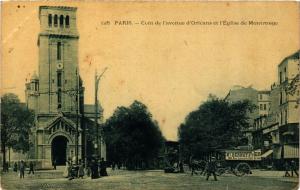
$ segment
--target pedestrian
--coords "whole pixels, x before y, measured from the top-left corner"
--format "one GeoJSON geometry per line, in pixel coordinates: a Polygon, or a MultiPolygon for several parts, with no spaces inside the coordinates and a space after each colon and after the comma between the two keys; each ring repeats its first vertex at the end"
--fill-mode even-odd
{"type": "Polygon", "coordinates": [[[97,179],[99,177],[98,172],[98,165],[95,159],[92,159],[91,168],[91,179],[97,179]]]}
{"type": "Polygon", "coordinates": [[[195,175],[194,174],[198,175],[198,173],[196,171],[197,165],[196,161],[193,160],[191,164],[190,165],[191,171],[191,175],[195,175]]]}
{"type": "Polygon", "coordinates": [[[284,177],[290,177],[289,170],[290,170],[290,166],[288,162],[286,161],[284,165],[285,171],[284,177]]]}
{"type": "Polygon", "coordinates": [[[108,176],[106,169],[107,168],[106,163],[104,160],[104,158],[101,158],[100,165],[100,176],[108,176]]]}
{"type": "Polygon", "coordinates": [[[71,180],[75,178],[75,168],[73,164],[72,160],[70,160],[68,170],[68,179],[71,180]]]}
{"type": "Polygon", "coordinates": [[[292,178],[293,176],[294,171],[298,178],[298,171],[297,173],[298,168],[296,163],[293,159],[291,162],[291,174],[292,178]]]}
{"type": "Polygon", "coordinates": [[[21,160],[19,167],[20,174],[20,178],[24,178],[25,168],[25,164],[23,160],[21,160]]]}
{"type": "Polygon", "coordinates": [[[116,165],[114,161],[112,163],[112,170],[115,170],[115,167],[116,165]]]}
{"type": "Polygon", "coordinates": [[[216,163],[215,157],[213,157],[212,156],[211,161],[208,162],[207,169],[207,176],[206,180],[208,180],[211,174],[214,176],[214,180],[217,181],[216,173],[215,173],[217,168],[216,163]]]}
{"type": "Polygon", "coordinates": [[[184,173],[183,162],[181,160],[179,163],[179,171],[180,173],[184,173]]]}
{"type": "Polygon", "coordinates": [[[32,161],[30,161],[29,166],[29,170],[28,174],[31,174],[31,172],[34,176],[34,165],[32,161]]]}
{"type": "Polygon", "coordinates": [[[86,174],[89,178],[91,175],[91,162],[89,161],[87,161],[87,163],[86,167],[87,165],[86,170],[86,174]]]}
{"type": "Polygon", "coordinates": [[[78,177],[83,179],[84,173],[84,164],[81,162],[79,166],[78,173],[78,177]]]}
{"type": "Polygon", "coordinates": [[[63,173],[63,177],[68,178],[69,177],[68,173],[69,169],[69,163],[67,160],[66,163],[65,168],[63,173]]]}
{"type": "Polygon", "coordinates": [[[13,171],[16,172],[18,171],[18,166],[16,161],[13,166],[13,171]]]}
{"type": "Polygon", "coordinates": [[[52,162],[53,168],[55,171],[56,169],[57,162],[55,157],[52,162]]]}

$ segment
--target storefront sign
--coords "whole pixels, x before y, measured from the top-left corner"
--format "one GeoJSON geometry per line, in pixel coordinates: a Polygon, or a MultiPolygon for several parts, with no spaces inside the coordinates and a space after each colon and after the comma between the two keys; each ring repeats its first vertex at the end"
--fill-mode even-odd
{"type": "Polygon", "coordinates": [[[250,151],[244,150],[226,150],[225,153],[225,159],[228,160],[257,160],[261,160],[261,150],[250,151]]]}
{"type": "Polygon", "coordinates": [[[278,130],[278,125],[274,125],[274,126],[267,128],[263,130],[263,134],[266,134],[273,131],[278,130]]]}

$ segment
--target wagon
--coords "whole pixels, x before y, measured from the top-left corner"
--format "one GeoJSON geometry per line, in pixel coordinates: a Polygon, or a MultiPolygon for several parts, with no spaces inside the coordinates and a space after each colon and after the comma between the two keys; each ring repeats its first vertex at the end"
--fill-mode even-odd
{"type": "Polygon", "coordinates": [[[246,174],[251,174],[251,165],[253,165],[257,162],[261,160],[261,150],[240,150],[234,149],[232,150],[222,150],[218,152],[218,155],[219,159],[217,163],[218,167],[216,173],[218,175],[229,174],[233,174],[240,177],[245,175],[246,174]]]}
{"type": "MultiPolygon", "coordinates": [[[[216,164],[217,162],[217,166],[216,175],[221,176],[219,175],[228,174],[232,174],[239,177],[243,176],[247,174],[251,174],[251,166],[257,165],[258,162],[261,161],[261,150],[241,150],[234,149],[230,150],[218,150],[218,151],[213,153],[213,154],[217,159],[216,164]]],[[[207,161],[205,160],[194,160],[191,164],[193,168],[192,174],[193,173],[205,175],[206,173],[207,161]]]]}

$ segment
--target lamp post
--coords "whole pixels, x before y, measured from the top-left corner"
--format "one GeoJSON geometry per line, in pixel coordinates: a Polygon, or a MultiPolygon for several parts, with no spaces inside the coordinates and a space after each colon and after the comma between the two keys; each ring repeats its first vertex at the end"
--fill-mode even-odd
{"type": "Polygon", "coordinates": [[[95,119],[96,135],[96,142],[97,148],[96,146],[97,155],[101,157],[101,152],[99,151],[101,151],[100,147],[101,148],[99,144],[99,135],[98,118],[98,111],[99,113],[98,106],[98,89],[100,80],[103,75],[107,69],[107,66],[100,75],[97,74],[97,70],[96,69],[95,76],[95,119]]]}

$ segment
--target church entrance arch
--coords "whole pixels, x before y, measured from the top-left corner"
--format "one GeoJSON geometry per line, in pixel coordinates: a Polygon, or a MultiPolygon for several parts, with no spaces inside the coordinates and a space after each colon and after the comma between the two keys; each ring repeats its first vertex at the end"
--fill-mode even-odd
{"type": "Polygon", "coordinates": [[[51,144],[52,162],[55,160],[56,160],[56,165],[65,165],[67,158],[67,148],[68,140],[65,136],[59,135],[61,136],[57,136],[54,138],[53,139],[51,144]]]}

